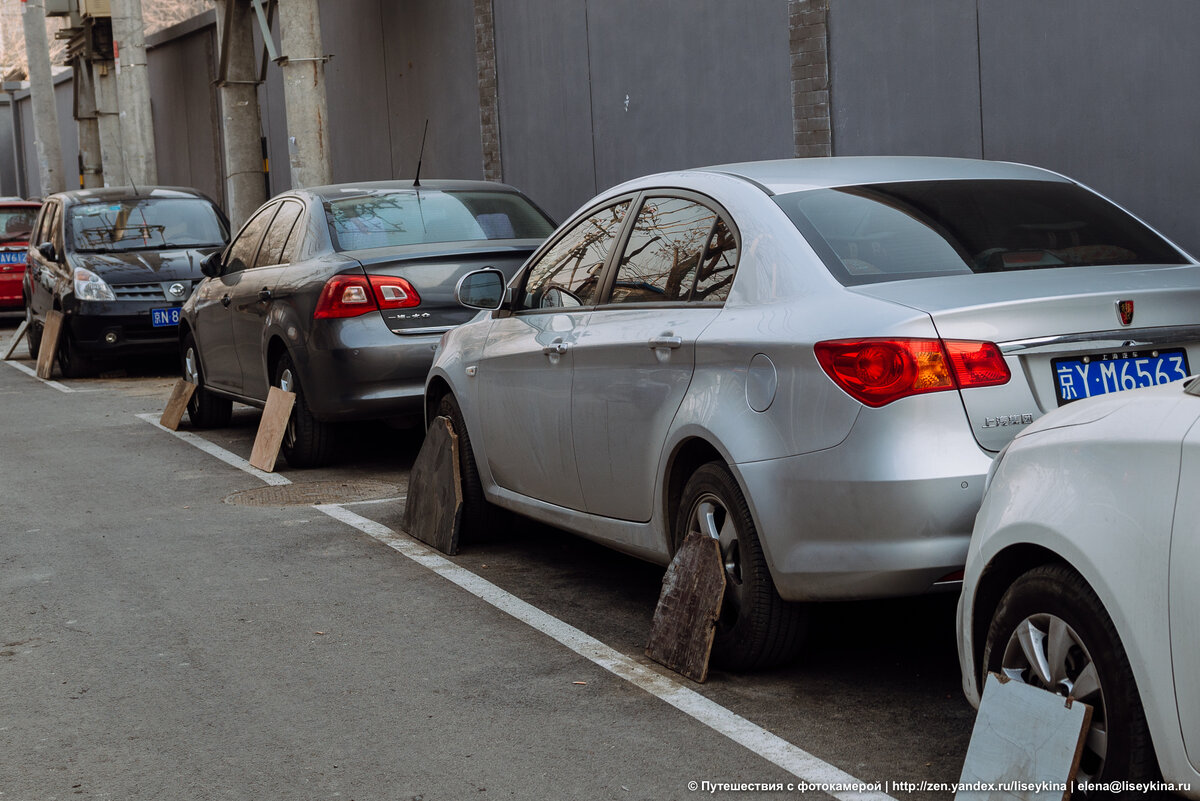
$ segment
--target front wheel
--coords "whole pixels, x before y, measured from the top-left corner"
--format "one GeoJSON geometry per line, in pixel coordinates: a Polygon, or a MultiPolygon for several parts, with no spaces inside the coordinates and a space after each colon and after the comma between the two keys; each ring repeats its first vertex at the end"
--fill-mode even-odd
{"type": "Polygon", "coordinates": [[[64,321],[58,343],[57,356],[60,370],[63,376],[69,378],[78,378],[90,376],[95,373],[95,365],[92,359],[80,351],[68,324],[64,321]]]}
{"type": "Polygon", "coordinates": [[[309,409],[296,370],[289,354],[285,353],[277,361],[274,372],[274,385],[285,391],[295,393],[295,402],[282,440],[281,451],[290,466],[297,468],[319,467],[327,463],[332,456],[334,448],[333,426],[315,419],[309,409]]]}
{"type": "Polygon", "coordinates": [[[436,408],[436,416],[449,418],[458,444],[458,465],[463,497],[463,509],[461,529],[464,541],[478,542],[503,524],[501,510],[489,503],[485,497],[472,445],[461,409],[453,395],[447,394],[441,397],[436,408]]]}
{"type": "Polygon", "coordinates": [[[193,333],[189,331],[186,335],[181,350],[181,368],[184,379],[197,386],[187,404],[188,417],[194,428],[218,428],[228,426],[232,416],[232,401],[215,395],[206,388],[198,350],[193,333]]]}
{"type": "Polygon", "coordinates": [[[674,530],[676,546],[694,531],[719,541],[726,577],[726,588],[720,616],[716,624],[712,658],[715,664],[728,670],[745,670],[768,667],[787,662],[795,657],[803,643],[807,628],[807,608],[801,604],[783,601],[776,590],[747,504],[738,484],[726,466],[719,462],[711,462],[700,467],[688,481],[683,492],[674,530]]]}
{"type": "Polygon", "coordinates": [[[990,624],[982,660],[986,670],[1092,705],[1092,717],[1079,766],[1080,781],[1138,780],[1155,778],[1156,764],[1141,701],[1128,659],[1114,625],[1098,597],[1079,574],[1063,564],[1038,566],[1016,579],[1004,594],[990,624]]]}

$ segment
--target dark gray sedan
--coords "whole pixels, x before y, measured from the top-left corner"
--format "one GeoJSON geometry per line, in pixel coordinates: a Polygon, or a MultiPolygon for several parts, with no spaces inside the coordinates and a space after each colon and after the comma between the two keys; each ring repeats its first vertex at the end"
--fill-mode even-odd
{"type": "Polygon", "coordinates": [[[229,422],[232,401],[263,407],[271,384],[296,393],[296,404],[283,441],[283,454],[292,467],[316,466],[327,461],[333,450],[332,424],[342,421],[380,419],[419,422],[424,382],[441,334],[475,315],[454,300],[458,278],[477,268],[494,267],[510,277],[554,228],[549,218],[519,191],[501,184],[477,181],[425,181],[415,188],[411,182],[390,181],[318,187],[279,195],[257,210],[225,250],[204,263],[205,278],[184,307],[179,333],[184,376],[199,386],[187,410],[194,427],[217,427],[229,422]]]}

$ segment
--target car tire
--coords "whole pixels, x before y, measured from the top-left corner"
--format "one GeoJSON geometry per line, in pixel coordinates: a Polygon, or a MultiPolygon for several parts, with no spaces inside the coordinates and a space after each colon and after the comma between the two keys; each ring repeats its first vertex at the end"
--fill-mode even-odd
{"type": "Polygon", "coordinates": [[[729,670],[740,671],[765,668],[785,663],[795,658],[804,643],[808,621],[808,608],[803,604],[783,601],[774,585],[748,505],[735,478],[723,463],[711,462],[701,466],[689,479],[683,491],[674,529],[676,547],[694,530],[720,540],[726,575],[726,590],[715,632],[712,654],[713,665],[729,670]]]}
{"type": "Polygon", "coordinates": [[[35,360],[38,358],[42,339],[42,331],[41,324],[36,321],[33,316],[32,310],[27,302],[25,310],[26,330],[26,339],[30,358],[35,360]]]}
{"type": "Polygon", "coordinates": [[[273,376],[273,385],[295,394],[295,402],[283,437],[281,451],[290,466],[296,468],[310,468],[319,467],[328,463],[334,452],[333,426],[316,419],[310,411],[293,362],[289,354],[283,353],[276,363],[273,376]]]}
{"type": "Polygon", "coordinates": [[[69,325],[64,321],[57,346],[57,358],[60,370],[63,376],[67,378],[79,378],[91,376],[95,373],[95,365],[92,359],[81,353],[75,341],[69,325]]]}
{"type": "Polygon", "coordinates": [[[483,490],[473,449],[461,409],[452,393],[440,397],[434,415],[449,418],[458,446],[458,464],[463,500],[463,507],[459,538],[466,542],[477,542],[492,535],[503,526],[503,515],[501,510],[487,501],[483,490]]]}
{"type": "Polygon", "coordinates": [[[181,351],[181,371],[184,379],[194,384],[196,388],[188,402],[187,411],[192,427],[200,429],[228,427],[232,416],[232,401],[214,394],[205,387],[203,373],[198,350],[193,333],[189,331],[184,339],[181,351]]]}
{"type": "Polygon", "coordinates": [[[1050,564],[1034,568],[1013,581],[999,603],[988,630],[982,663],[990,671],[1088,703],[1093,707],[1091,729],[1086,738],[1077,779],[1104,782],[1115,779],[1149,780],[1157,777],[1157,765],[1138,689],[1125,651],[1108,613],[1083,577],[1066,565],[1050,564]],[[1052,657],[1049,632],[1052,625],[1068,648],[1052,648],[1060,657],[1052,657]],[[1049,680],[1030,666],[1032,660],[1044,659],[1049,667],[1049,680]],[[1098,748],[1103,733],[1105,746],[1098,748]]]}

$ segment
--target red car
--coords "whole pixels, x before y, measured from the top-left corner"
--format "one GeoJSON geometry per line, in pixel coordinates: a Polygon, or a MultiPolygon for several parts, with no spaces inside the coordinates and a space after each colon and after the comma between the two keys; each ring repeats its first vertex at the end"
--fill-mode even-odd
{"type": "Polygon", "coordinates": [[[13,200],[0,200],[0,311],[23,309],[22,282],[25,269],[29,235],[41,204],[33,201],[13,200]]]}

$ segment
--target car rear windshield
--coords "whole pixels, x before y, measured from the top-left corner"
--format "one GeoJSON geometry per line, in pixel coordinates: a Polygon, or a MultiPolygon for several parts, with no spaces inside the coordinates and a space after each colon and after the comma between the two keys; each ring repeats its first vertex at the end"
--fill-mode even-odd
{"type": "Polygon", "coordinates": [[[38,211],[38,207],[0,207],[0,244],[28,241],[31,230],[38,211]]]}
{"type": "Polygon", "coordinates": [[[852,285],[964,273],[1002,272],[1093,265],[1126,264],[1184,264],[1188,259],[1159,236],[1120,208],[1074,183],[1055,181],[957,180],[860,185],[776,195],[775,200],[818,253],[832,274],[843,284],[852,285]]]}
{"type": "Polygon", "coordinates": [[[70,207],[67,223],[67,236],[76,252],[119,252],[135,250],[206,247],[219,247],[227,240],[226,229],[215,208],[210,202],[199,198],[144,198],[127,200],[78,204],[70,207]]]}
{"type": "Polygon", "coordinates": [[[462,241],[515,239],[545,239],[553,230],[552,222],[520,195],[510,192],[422,190],[391,190],[358,194],[326,201],[325,206],[334,248],[340,251],[462,241]]]}

